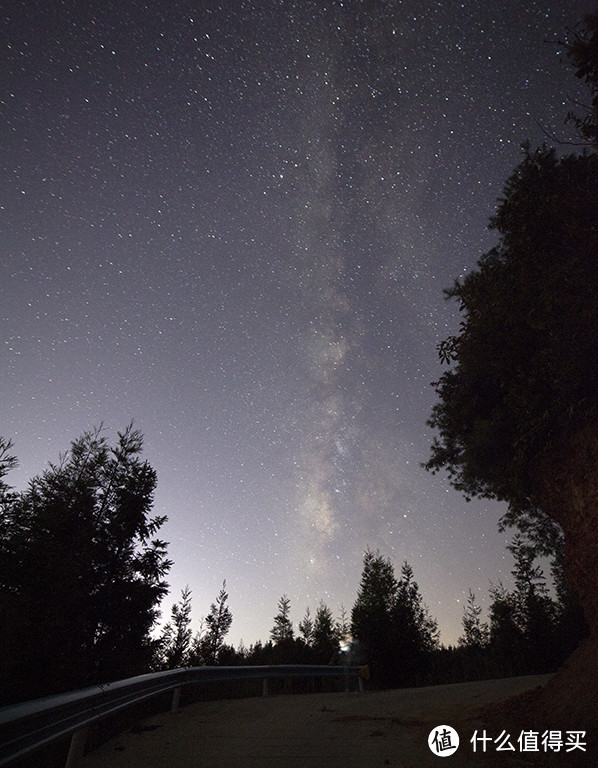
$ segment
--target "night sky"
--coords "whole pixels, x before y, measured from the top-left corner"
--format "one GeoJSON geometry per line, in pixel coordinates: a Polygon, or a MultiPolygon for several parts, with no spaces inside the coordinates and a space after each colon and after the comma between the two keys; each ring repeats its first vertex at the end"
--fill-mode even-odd
{"type": "Polygon", "coordinates": [[[513,562],[496,527],[504,505],[465,501],[442,476],[423,471],[433,433],[425,424],[436,396],[431,385],[442,373],[435,346],[459,326],[458,308],[441,294],[497,241],[486,225],[524,141],[543,142],[542,127],[565,137],[563,119],[580,87],[555,42],[596,5],[590,0],[368,0],[72,1],[5,0],[2,4],[0,235],[0,434],[12,439],[21,465],[7,479],[20,489],[83,432],[103,423],[110,440],[133,419],[145,436],[145,456],[159,474],[154,511],[170,518],[162,532],[174,563],[164,617],[187,583],[192,589],[196,628],[226,578],[233,621],[229,642],[267,640],[281,594],[289,594],[294,624],[323,598],[336,615],[355,601],[365,547],[378,548],[399,567],[408,559],[445,644],[456,641],[469,587],[487,604],[488,581],[508,580],[513,562]]]}

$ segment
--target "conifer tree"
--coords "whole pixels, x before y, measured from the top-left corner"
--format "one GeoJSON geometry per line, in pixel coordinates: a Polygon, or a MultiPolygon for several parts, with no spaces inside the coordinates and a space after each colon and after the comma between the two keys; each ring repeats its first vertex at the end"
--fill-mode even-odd
{"type": "Polygon", "coordinates": [[[279,599],[278,606],[278,613],[274,619],[274,625],[270,633],[271,639],[275,645],[286,643],[294,639],[294,632],[290,616],[290,600],[285,594],[279,599]]]}
{"type": "Polygon", "coordinates": [[[211,604],[210,612],[205,619],[205,632],[200,638],[195,648],[196,656],[199,655],[201,662],[208,665],[214,665],[218,663],[219,655],[224,645],[224,640],[230,628],[233,619],[231,611],[227,605],[228,595],[226,591],[226,580],[225,580],[215,602],[211,604]]]}
{"type": "Polygon", "coordinates": [[[181,598],[180,602],[173,604],[171,611],[171,620],[164,628],[161,638],[161,647],[160,651],[161,659],[160,666],[171,669],[188,666],[190,658],[192,636],[191,623],[191,591],[188,585],[181,592],[181,598]]]}
{"type": "Polygon", "coordinates": [[[337,654],[339,644],[331,610],[328,606],[321,600],[315,615],[313,633],[313,649],[315,656],[315,663],[329,663],[336,652],[337,654]]]}
{"type": "Polygon", "coordinates": [[[29,488],[1,505],[0,584],[4,650],[0,663],[0,687],[6,700],[34,697],[121,678],[148,671],[154,658],[156,642],[150,633],[159,614],[158,605],[168,589],[164,578],[172,563],[166,557],[166,542],[153,538],[166,519],[162,516],[150,517],[157,474],[146,461],[141,461],[142,435],[130,425],[110,448],[100,428],[81,436],[58,461],[29,483],[29,488]],[[23,637],[35,638],[35,643],[23,643],[23,637]]]}
{"type": "Polygon", "coordinates": [[[515,582],[514,598],[517,618],[522,637],[525,671],[530,674],[552,671],[556,662],[557,605],[549,596],[545,578],[542,568],[535,564],[535,550],[523,542],[520,536],[516,536],[509,548],[515,559],[515,564],[512,572],[515,582]]]}
{"type": "Polygon", "coordinates": [[[438,646],[438,633],[436,621],[430,616],[414,579],[412,570],[407,562],[402,565],[401,578],[397,580],[392,563],[378,552],[367,550],[364,556],[364,565],[357,599],[352,611],[352,632],[364,647],[371,669],[372,679],[379,685],[400,685],[415,684],[423,681],[429,654],[438,646]]]}
{"type": "Polygon", "coordinates": [[[422,684],[425,676],[430,653],[438,647],[438,629],[436,620],[431,617],[415,580],[411,566],[404,561],[397,587],[397,594],[393,611],[393,617],[395,628],[395,649],[393,657],[395,684],[404,685],[422,684]]]}
{"type": "Polygon", "coordinates": [[[351,638],[351,623],[345,607],[341,606],[340,613],[336,621],[335,628],[336,634],[339,639],[339,643],[341,647],[341,650],[347,650],[347,648],[351,638]]]}
{"type": "Polygon", "coordinates": [[[475,595],[470,588],[469,592],[467,604],[464,610],[462,620],[463,633],[458,641],[460,645],[470,649],[481,650],[487,646],[489,639],[489,629],[487,624],[481,620],[481,613],[482,609],[480,605],[476,604],[475,595]]]}
{"type": "Polygon", "coordinates": [[[525,673],[524,654],[524,634],[520,625],[516,597],[514,593],[506,589],[501,582],[491,585],[490,590],[491,603],[489,612],[490,618],[490,648],[496,674],[502,677],[509,677],[525,673]]]}
{"type": "Polygon", "coordinates": [[[307,607],[303,619],[299,623],[298,627],[301,636],[306,645],[311,646],[313,639],[314,624],[309,607],[307,607]]]}

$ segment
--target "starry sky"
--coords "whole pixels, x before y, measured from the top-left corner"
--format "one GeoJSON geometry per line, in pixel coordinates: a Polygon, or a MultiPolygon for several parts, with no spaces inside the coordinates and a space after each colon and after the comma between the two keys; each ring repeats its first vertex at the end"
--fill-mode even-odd
{"type": "Polygon", "coordinates": [[[545,129],[567,137],[563,119],[580,87],[556,42],[595,5],[591,0],[300,0],[89,0],[5,0],[1,6],[0,342],[0,434],[12,439],[21,465],[7,480],[20,489],[84,431],[102,423],[110,440],[133,419],[145,436],[145,456],[159,474],[154,511],[170,517],[162,532],[174,561],[164,615],[187,583],[192,589],[196,628],[226,578],[233,619],[230,642],[267,640],[281,594],[289,594],[294,625],[322,599],[337,613],[355,602],[365,547],[378,548],[399,567],[408,559],[445,644],[456,641],[469,587],[487,604],[488,581],[508,580],[512,562],[496,524],[505,507],[495,502],[466,502],[442,476],[425,473],[432,433],[425,423],[435,399],[432,383],[441,376],[436,345],[459,326],[458,307],[443,300],[442,289],[464,275],[497,240],[486,228],[505,180],[520,158],[520,142],[542,143],[545,129]]]}

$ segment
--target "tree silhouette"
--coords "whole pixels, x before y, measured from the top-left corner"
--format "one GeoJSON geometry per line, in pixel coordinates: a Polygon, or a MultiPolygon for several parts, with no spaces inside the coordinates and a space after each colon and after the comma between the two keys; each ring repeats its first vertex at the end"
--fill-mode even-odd
{"type": "Polygon", "coordinates": [[[188,666],[190,659],[192,637],[191,622],[191,591],[188,585],[181,592],[181,598],[180,602],[173,604],[171,611],[171,621],[165,626],[160,639],[160,657],[159,666],[171,669],[188,666]]]}
{"type": "Polygon", "coordinates": [[[464,610],[462,621],[463,630],[463,634],[459,639],[459,644],[470,649],[481,650],[488,644],[489,638],[489,630],[487,624],[481,620],[481,607],[475,601],[475,595],[470,589],[469,591],[467,604],[464,610]]]}
{"type": "Polygon", "coordinates": [[[569,57],[575,69],[576,76],[584,81],[589,86],[591,97],[591,102],[584,114],[580,115],[570,112],[567,119],[575,125],[582,140],[592,144],[598,143],[598,13],[594,13],[587,16],[580,30],[575,31],[573,39],[567,46],[569,57]]]}
{"type": "Polygon", "coordinates": [[[0,508],[3,508],[14,500],[15,496],[10,487],[5,483],[4,478],[9,471],[17,467],[18,463],[16,458],[12,453],[13,445],[11,441],[0,436],[0,508]]]}
{"type": "Polygon", "coordinates": [[[351,624],[350,619],[344,606],[342,604],[340,613],[336,621],[336,633],[339,639],[341,650],[346,650],[351,636],[351,624]]]}
{"type": "Polygon", "coordinates": [[[4,696],[8,699],[37,696],[137,674],[149,670],[156,645],[150,634],[158,615],[158,604],[168,590],[164,578],[172,563],[166,558],[166,543],[153,537],[167,518],[150,516],[157,475],[147,462],[141,461],[142,435],[130,425],[111,448],[99,429],[84,434],[58,462],[30,482],[28,489],[2,504],[0,578],[4,624],[0,679],[4,696]],[[35,638],[35,642],[23,642],[23,638],[35,638]]]}
{"type": "Polygon", "coordinates": [[[338,652],[339,644],[339,640],[331,611],[325,603],[321,601],[315,614],[313,632],[313,643],[314,663],[326,664],[330,662],[334,654],[338,652]]]}
{"type": "Polygon", "coordinates": [[[365,648],[374,683],[380,685],[407,685],[423,681],[428,654],[438,646],[438,633],[436,623],[429,615],[421,596],[411,568],[406,562],[403,566],[400,579],[396,578],[391,561],[376,551],[367,550],[364,555],[364,563],[358,595],[352,611],[352,633],[365,648]]]}
{"type": "Polygon", "coordinates": [[[401,569],[401,576],[398,582],[396,599],[393,608],[393,615],[395,639],[394,662],[395,670],[394,674],[396,683],[402,685],[421,684],[425,676],[429,654],[438,647],[438,629],[436,620],[431,617],[425,605],[417,583],[415,582],[411,566],[405,561],[401,569]]]}
{"type": "Polygon", "coordinates": [[[377,684],[382,684],[389,674],[388,661],[392,652],[393,641],[393,624],[392,611],[398,586],[392,563],[379,553],[368,549],[364,554],[362,575],[356,600],[351,613],[352,635],[358,639],[366,651],[373,681],[377,684]]]}
{"type": "Polygon", "coordinates": [[[290,619],[290,600],[285,594],[279,599],[278,606],[278,613],[274,618],[274,625],[270,633],[271,640],[276,645],[283,644],[293,640],[294,634],[292,623],[290,619]]]}
{"type": "Polygon", "coordinates": [[[526,671],[523,657],[524,637],[523,630],[518,620],[517,609],[517,602],[515,594],[507,590],[502,583],[491,585],[490,591],[491,601],[489,613],[490,617],[490,645],[495,672],[502,677],[507,677],[522,674],[526,671]]]}
{"type": "Polygon", "coordinates": [[[232,623],[232,613],[227,605],[228,595],[226,591],[226,582],[225,580],[215,602],[211,604],[210,612],[205,619],[206,630],[195,645],[195,656],[194,663],[204,663],[210,665],[214,665],[218,663],[220,653],[224,645],[224,640],[232,623]]]}
{"type": "Polygon", "coordinates": [[[300,634],[306,645],[310,646],[313,640],[314,622],[311,616],[310,608],[307,607],[303,618],[298,625],[300,634]]]}
{"type": "MultiPolygon", "coordinates": [[[[450,366],[435,387],[439,399],[429,423],[438,431],[427,466],[432,472],[446,467],[451,483],[466,495],[507,500],[512,520],[529,520],[530,514],[545,514],[562,526],[567,554],[565,576],[582,604],[593,637],[562,674],[578,677],[589,701],[592,685],[598,685],[598,664],[587,660],[598,659],[598,508],[595,503],[598,480],[598,319],[596,254],[598,250],[598,156],[589,155],[557,157],[555,151],[544,148],[537,151],[525,150],[524,158],[508,181],[491,225],[499,234],[499,244],[478,261],[478,268],[447,292],[459,301],[464,317],[459,334],[440,344],[440,355],[450,366]]],[[[565,705],[564,691],[573,687],[564,677],[552,682],[547,692],[565,705]]],[[[569,704],[586,719],[589,711],[578,694],[569,704]]]]}

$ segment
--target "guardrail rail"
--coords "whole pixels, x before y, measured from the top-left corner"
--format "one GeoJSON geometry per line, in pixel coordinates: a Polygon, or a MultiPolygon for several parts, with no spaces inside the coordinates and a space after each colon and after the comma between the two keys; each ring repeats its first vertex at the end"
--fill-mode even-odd
{"type": "Polygon", "coordinates": [[[181,690],[184,686],[213,682],[261,679],[263,695],[268,695],[268,681],[277,678],[289,679],[301,677],[342,678],[347,692],[352,678],[358,679],[359,691],[363,690],[359,666],[280,665],[274,666],[226,667],[193,667],[148,674],[80,690],[0,708],[0,766],[8,764],[18,758],[70,735],[71,741],[65,768],[76,768],[84,752],[89,727],[112,714],[166,691],[173,691],[171,711],[176,712],[179,706],[181,690]]]}

